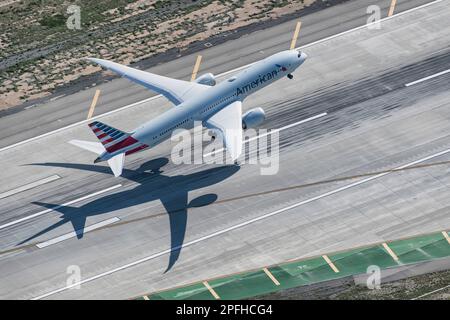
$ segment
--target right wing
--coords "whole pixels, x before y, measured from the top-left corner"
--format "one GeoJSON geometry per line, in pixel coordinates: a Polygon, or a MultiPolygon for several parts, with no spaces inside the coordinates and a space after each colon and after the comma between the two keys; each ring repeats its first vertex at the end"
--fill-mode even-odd
{"type": "Polygon", "coordinates": [[[92,61],[124,77],[149,89],[164,96],[175,105],[178,105],[192,96],[200,94],[210,86],[197,83],[174,79],[154,74],[136,69],[110,61],[101,59],[92,58],[88,58],[88,60],[92,61]]]}
{"type": "Polygon", "coordinates": [[[242,103],[239,101],[235,101],[221,110],[205,121],[204,125],[208,128],[219,131],[223,138],[225,146],[229,153],[233,161],[237,159],[242,152],[242,103]]]}

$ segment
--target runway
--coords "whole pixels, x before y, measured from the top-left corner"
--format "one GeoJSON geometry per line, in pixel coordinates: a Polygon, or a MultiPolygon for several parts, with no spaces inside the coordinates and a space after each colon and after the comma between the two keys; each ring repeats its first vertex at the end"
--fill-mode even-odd
{"type": "MultiPolygon", "coordinates": [[[[88,109],[96,89],[101,89],[101,94],[94,115],[102,114],[143,100],[153,96],[151,92],[124,79],[116,79],[108,83],[96,86],[68,96],[55,96],[56,100],[24,110],[18,113],[0,117],[0,148],[64,127],[85,119],[88,113],[88,109]]],[[[247,34],[235,40],[228,41],[223,44],[206,48],[199,52],[203,57],[199,73],[210,72],[217,74],[257,61],[281,50],[288,49],[295,26],[296,21],[289,21],[270,28],[247,34]]],[[[308,44],[368,23],[367,2],[362,0],[353,0],[301,17],[302,23],[301,36],[298,41],[298,45],[308,44]]],[[[196,60],[197,53],[184,56],[172,61],[152,67],[148,71],[179,79],[190,79],[193,67],[196,60]]],[[[432,1],[430,0],[397,0],[396,12],[401,12],[432,1]]],[[[372,3],[379,5],[383,16],[387,15],[391,0],[377,0],[372,3]]],[[[158,114],[167,108],[168,104],[163,104],[155,110],[158,114]]]]}
{"type": "MultiPolygon", "coordinates": [[[[449,133],[450,75],[450,41],[450,1],[444,0],[382,21],[380,29],[361,28],[302,47],[310,58],[294,75],[294,80],[282,80],[244,101],[244,108],[262,107],[268,113],[264,128],[280,128],[322,113],[328,115],[280,131],[280,172],[274,176],[261,176],[258,165],[226,166],[197,165],[175,166],[168,159],[171,147],[169,141],[154,149],[127,158],[124,177],[115,180],[105,166],[92,164],[93,155],[65,143],[74,138],[94,141],[85,123],[76,125],[39,139],[1,151],[0,163],[2,167],[0,193],[8,195],[0,199],[0,297],[5,299],[85,299],[100,298],[123,299],[204,279],[301,257],[307,257],[382,241],[449,229],[450,145],[449,133]],[[79,282],[69,282],[68,266],[80,266],[81,278],[79,282]]],[[[103,122],[124,130],[129,130],[167,109],[169,104],[161,98],[155,98],[100,118],[103,122]]],[[[30,136],[13,133],[1,140],[3,147],[30,136]]],[[[115,106],[140,98],[127,89],[115,106]]],[[[77,121],[77,117],[67,114],[62,122],[68,124],[77,121]]],[[[107,92],[125,81],[118,80],[104,91],[106,100],[107,92]]],[[[46,130],[58,128],[47,125],[47,119],[41,126],[46,130]]],[[[275,44],[263,53],[279,50],[275,44]]],[[[35,135],[45,132],[38,128],[31,130],[35,135]]]]}

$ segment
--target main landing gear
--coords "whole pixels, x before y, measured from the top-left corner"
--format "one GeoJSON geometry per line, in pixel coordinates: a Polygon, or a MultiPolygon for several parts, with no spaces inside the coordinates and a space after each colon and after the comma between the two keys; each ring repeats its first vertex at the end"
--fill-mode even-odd
{"type": "Polygon", "coordinates": [[[293,79],[293,75],[292,74],[288,74],[287,76],[289,79],[293,79]]]}

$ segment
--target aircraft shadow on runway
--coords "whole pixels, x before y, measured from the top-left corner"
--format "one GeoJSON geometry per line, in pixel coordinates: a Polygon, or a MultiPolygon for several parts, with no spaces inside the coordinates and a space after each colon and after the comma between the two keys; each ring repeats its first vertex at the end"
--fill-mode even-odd
{"type": "MultiPolygon", "coordinates": [[[[240,168],[235,165],[216,167],[185,175],[167,176],[160,169],[169,162],[167,158],[159,158],[144,163],[136,170],[123,169],[122,177],[138,183],[135,188],[105,196],[78,207],[62,206],[56,204],[39,202],[33,203],[62,213],[61,220],[19,243],[21,245],[54,229],[67,223],[72,223],[78,239],[82,238],[87,217],[111,212],[160,199],[169,217],[171,240],[171,251],[168,266],[165,272],[169,271],[178,259],[182,248],[186,231],[188,208],[206,206],[217,200],[217,194],[206,194],[198,197],[188,202],[188,192],[221,182],[236,173],[240,168]]],[[[33,165],[68,168],[110,174],[110,169],[104,166],[67,163],[35,163],[28,165],[33,165]]]]}

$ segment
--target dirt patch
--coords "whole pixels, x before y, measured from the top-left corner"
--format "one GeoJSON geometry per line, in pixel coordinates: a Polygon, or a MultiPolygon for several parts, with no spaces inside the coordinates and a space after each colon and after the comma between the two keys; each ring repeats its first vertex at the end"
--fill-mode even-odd
{"type": "Polygon", "coordinates": [[[108,1],[104,0],[90,1],[47,1],[34,0],[7,3],[0,12],[0,42],[2,49],[0,56],[0,91],[1,109],[12,107],[56,92],[59,88],[69,85],[84,76],[97,73],[100,69],[82,60],[87,56],[99,57],[125,64],[135,63],[175,48],[180,52],[186,50],[192,43],[202,41],[224,32],[229,32],[255,23],[273,19],[301,10],[315,1],[291,0],[285,1],[261,0],[182,1],[174,2],[142,0],[131,2],[126,0],[108,1]],[[82,30],[67,30],[66,19],[71,15],[67,11],[68,6],[74,4],[79,5],[82,30]],[[111,8],[111,3],[117,4],[111,8]]]}

